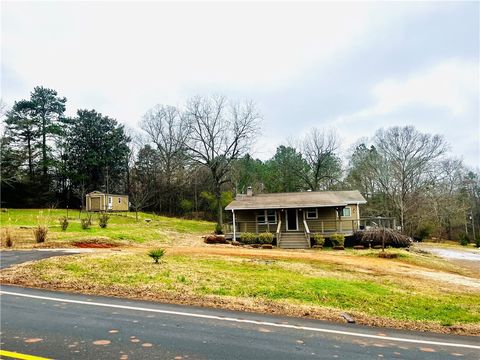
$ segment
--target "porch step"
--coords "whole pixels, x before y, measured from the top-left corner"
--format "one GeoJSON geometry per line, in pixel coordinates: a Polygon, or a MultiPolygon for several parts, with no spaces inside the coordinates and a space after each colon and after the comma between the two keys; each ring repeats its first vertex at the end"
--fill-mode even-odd
{"type": "Polygon", "coordinates": [[[282,233],[281,235],[279,247],[281,248],[296,249],[302,249],[310,247],[305,238],[303,233],[282,233]]]}

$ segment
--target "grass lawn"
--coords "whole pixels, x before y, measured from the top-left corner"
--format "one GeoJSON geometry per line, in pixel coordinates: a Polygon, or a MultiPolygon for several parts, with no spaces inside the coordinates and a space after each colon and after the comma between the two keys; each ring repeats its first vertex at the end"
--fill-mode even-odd
{"type": "MultiPolygon", "coordinates": [[[[412,271],[411,276],[377,269],[375,262],[366,267],[352,267],[319,260],[295,259],[281,259],[267,260],[252,256],[223,256],[193,253],[188,255],[175,253],[172,248],[158,265],[154,264],[145,252],[105,253],[87,254],[49,259],[2,271],[2,279],[8,283],[18,282],[35,286],[77,290],[88,289],[88,293],[94,293],[153,299],[176,302],[181,299],[188,303],[208,305],[220,301],[222,307],[238,308],[238,304],[256,303],[249,310],[269,311],[280,306],[285,314],[302,315],[299,309],[322,318],[336,316],[342,311],[347,311],[362,323],[443,331],[440,329],[452,326],[469,328],[468,333],[480,334],[480,289],[464,288],[417,277],[412,271]]],[[[382,260],[385,266],[389,260],[382,260]]]]}
{"type": "Polygon", "coordinates": [[[63,216],[67,216],[67,209],[8,209],[7,212],[0,212],[0,223],[2,242],[5,235],[5,229],[9,227],[15,245],[31,245],[34,241],[32,229],[38,225],[47,225],[49,230],[48,241],[64,241],[101,238],[115,240],[126,240],[138,243],[153,241],[166,242],[172,239],[172,235],[191,234],[197,235],[211,233],[214,228],[214,224],[206,221],[189,220],[160,216],[144,213],[139,213],[139,220],[136,222],[135,213],[126,212],[118,213],[111,213],[107,228],[101,229],[98,224],[98,214],[91,212],[93,224],[89,229],[81,229],[80,218],[87,218],[87,213],[81,213],[77,210],[68,210],[69,225],[66,231],[61,230],[59,219],[63,216]],[[150,223],[144,220],[151,219],[150,223]]]}

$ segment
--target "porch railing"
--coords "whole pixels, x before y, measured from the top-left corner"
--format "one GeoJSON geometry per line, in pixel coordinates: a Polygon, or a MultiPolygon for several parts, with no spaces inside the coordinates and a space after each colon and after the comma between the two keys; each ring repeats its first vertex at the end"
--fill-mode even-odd
{"type": "MultiPolygon", "coordinates": [[[[396,223],[394,218],[383,218],[374,217],[370,218],[363,218],[356,220],[349,220],[345,219],[339,220],[311,220],[305,219],[299,222],[299,227],[298,231],[306,233],[310,235],[314,233],[328,234],[337,233],[343,233],[348,234],[358,230],[366,229],[377,226],[392,228],[396,228],[396,223]]],[[[277,236],[281,236],[281,232],[285,232],[285,226],[280,219],[275,224],[262,224],[255,221],[236,221],[236,225],[235,232],[239,235],[244,232],[256,233],[267,232],[275,233],[277,236]]],[[[233,223],[229,222],[224,224],[226,233],[233,233],[233,223]]]]}
{"type": "Polygon", "coordinates": [[[307,241],[308,247],[311,247],[310,238],[310,231],[307,223],[305,218],[303,219],[304,227],[304,233],[306,241],[307,241]]]}

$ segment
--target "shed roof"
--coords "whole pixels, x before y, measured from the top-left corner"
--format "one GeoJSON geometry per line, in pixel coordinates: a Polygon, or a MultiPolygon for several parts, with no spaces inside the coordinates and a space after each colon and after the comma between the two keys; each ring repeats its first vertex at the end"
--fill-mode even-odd
{"type": "MultiPolygon", "coordinates": [[[[91,192],[86,194],[87,196],[92,195],[106,195],[106,193],[98,191],[93,191],[91,192]]],[[[120,197],[128,197],[128,195],[124,194],[118,194],[108,193],[109,196],[120,197]]]]}
{"type": "Polygon", "coordinates": [[[305,192],[283,193],[261,194],[255,194],[251,196],[243,195],[237,195],[236,199],[226,206],[225,210],[243,210],[266,209],[293,208],[325,207],[338,206],[345,206],[351,204],[365,204],[366,200],[357,189],[353,191],[323,191],[313,192],[309,191],[305,192]]]}

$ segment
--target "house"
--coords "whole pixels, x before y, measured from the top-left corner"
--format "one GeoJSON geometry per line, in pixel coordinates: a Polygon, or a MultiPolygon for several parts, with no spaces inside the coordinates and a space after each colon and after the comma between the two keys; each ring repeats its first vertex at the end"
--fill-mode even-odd
{"type": "Polygon", "coordinates": [[[128,195],[108,194],[97,191],[94,191],[86,195],[86,211],[129,211],[129,204],[128,195]]]}
{"type": "Polygon", "coordinates": [[[360,228],[360,204],[365,204],[367,200],[357,191],[330,191],[260,194],[253,194],[252,189],[248,187],[247,194],[239,194],[225,209],[232,212],[232,223],[227,225],[227,234],[235,239],[240,238],[242,232],[260,233],[265,232],[272,232],[277,240],[277,246],[285,248],[310,248],[310,238],[315,233],[322,233],[328,238],[328,234],[339,233],[350,235],[356,230],[360,228]]]}

